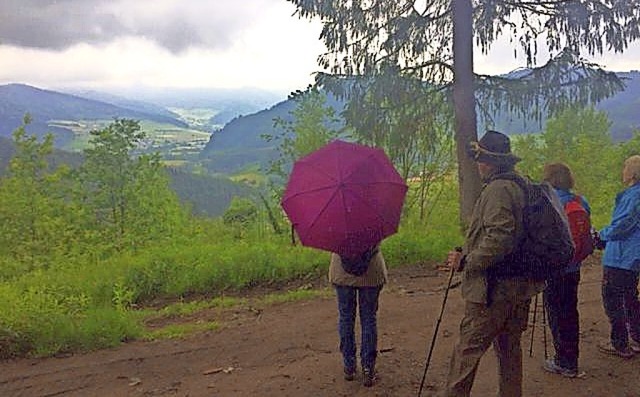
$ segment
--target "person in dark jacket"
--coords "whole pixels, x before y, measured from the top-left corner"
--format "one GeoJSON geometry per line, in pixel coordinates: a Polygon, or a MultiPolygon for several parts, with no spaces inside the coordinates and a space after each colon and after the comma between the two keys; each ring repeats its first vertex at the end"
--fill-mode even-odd
{"type": "MultiPolygon", "coordinates": [[[[578,376],[579,338],[579,314],[577,306],[578,300],[578,287],[580,280],[580,269],[581,263],[577,262],[571,264],[562,274],[547,281],[546,287],[543,294],[545,309],[547,313],[555,351],[555,358],[546,360],[543,367],[546,371],[572,378],[578,376]]],[[[543,179],[554,187],[563,207],[577,196],[571,191],[574,187],[574,180],[571,170],[566,164],[560,163],[545,164],[543,179]]],[[[591,210],[587,201],[584,197],[578,196],[583,208],[590,214],[591,210]]]]}
{"type": "Polygon", "coordinates": [[[359,306],[361,333],[361,344],[360,355],[362,371],[362,384],[368,388],[375,383],[375,369],[377,354],[377,315],[379,295],[384,285],[387,281],[387,270],[384,258],[379,247],[373,247],[371,253],[369,263],[365,273],[361,275],[354,275],[345,270],[340,256],[332,253],[329,271],[329,280],[335,288],[338,304],[339,318],[338,331],[340,339],[340,348],[343,358],[343,370],[345,380],[350,381],[354,379],[357,371],[355,330],[356,310],[359,306]]]}
{"type": "Polygon", "coordinates": [[[480,140],[470,146],[470,154],[477,163],[480,175],[485,184],[475,204],[462,252],[450,251],[447,261],[451,268],[462,272],[461,288],[465,306],[463,319],[460,324],[459,338],[454,347],[445,388],[441,393],[441,397],[469,397],[480,360],[492,343],[498,359],[499,375],[498,397],[520,397],[522,393],[522,361],[521,336],[527,325],[531,297],[541,291],[545,284],[518,277],[495,279],[489,276],[491,270],[499,266],[511,266],[502,260],[513,252],[524,234],[523,213],[526,201],[524,192],[514,180],[497,177],[502,174],[516,174],[514,166],[520,159],[511,153],[509,137],[495,131],[487,131],[480,140]]]}
{"type": "Polygon", "coordinates": [[[599,232],[600,239],[606,244],[602,260],[603,267],[602,296],[605,311],[609,319],[611,329],[610,338],[597,345],[602,352],[626,358],[630,358],[640,351],[640,303],[638,299],[638,288],[640,268],[640,156],[635,155],[628,158],[624,163],[622,174],[622,181],[627,188],[616,196],[611,222],[599,232]]]}

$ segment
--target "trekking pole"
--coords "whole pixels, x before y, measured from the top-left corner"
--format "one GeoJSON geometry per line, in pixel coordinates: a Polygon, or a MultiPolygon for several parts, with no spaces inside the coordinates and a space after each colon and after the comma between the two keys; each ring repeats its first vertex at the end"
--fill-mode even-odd
{"type": "Polygon", "coordinates": [[[538,303],[538,295],[536,295],[534,301],[533,315],[531,337],[530,339],[529,356],[532,357],[533,349],[534,336],[535,332],[538,303]]]}
{"type": "Polygon", "coordinates": [[[546,311],[544,297],[543,295],[542,302],[542,306],[543,311],[542,313],[543,333],[544,354],[545,361],[548,357],[547,348],[547,336],[546,315],[546,311]]]}
{"type": "MultiPolygon", "coordinates": [[[[424,384],[426,377],[427,372],[433,352],[438,331],[443,315],[449,291],[451,287],[452,282],[455,269],[451,268],[441,307],[440,313],[435,326],[430,346],[427,357],[423,374],[418,394],[418,397],[421,397],[424,384]]],[[[461,252],[463,248],[459,247],[456,247],[455,250],[461,252]]]]}

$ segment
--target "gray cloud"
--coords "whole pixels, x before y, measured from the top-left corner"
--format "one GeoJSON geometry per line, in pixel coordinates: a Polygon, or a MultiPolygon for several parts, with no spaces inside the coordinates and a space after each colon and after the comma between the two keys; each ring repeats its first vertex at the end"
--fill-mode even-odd
{"type": "Polygon", "coordinates": [[[175,53],[194,47],[205,47],[211,49],[225,49],[245,26],[249,25],[258,18],[263,7],[285,0],[82,0],[0,0],[0,45],[5,44],[21,47],[58,50],[80,43],[96,44],[107,43],[123,37],[143,37],[175,53]]]}

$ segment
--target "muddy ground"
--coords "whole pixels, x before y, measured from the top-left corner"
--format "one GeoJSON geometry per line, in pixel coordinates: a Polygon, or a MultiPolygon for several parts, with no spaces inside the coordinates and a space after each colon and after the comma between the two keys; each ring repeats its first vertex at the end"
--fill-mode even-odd
{"type": "MultiPolygon", "coordinates": [[[[337,306],[331,291],[323,297],[302,301],[267,305],[258,310],[250,308],[203,311],[188,321],[219,319],[222,325],[220,329],[190,336],[184,339],[149,342],[134,341],[112,349],[57,358],[8,360],[0,363],[0,396],[216,396],[220,397],[253,396],[273,397],[296,396],[416,396],[434,326],[440,310],[447,272],[434,270],[434,265],[413,265],[390,270],[390,282],[381,295],[379,318],[379,379],[372,389],[363,388],[359,382],[343,381],[336,326],[337,306]]],[[[604,355],[597,350],[596,343],[608,335],[609,327],[602,306],[600,292],[601,267],[596,259],[585,263],[580,289],[581,341],[580,369],[586,373],[582,379],[568,379],[544,372],[541,367],[544,358],[543,327],[535,327],[533,357],[528,356],[532,327],[524,335],[524,395],[529,397],[558,396],[583,396],[640,397],[640,357],[629,360],[604,355]]],[[[431,396],[442,387],[463,307],[459,289],[451,290],[422,396],[431,396]]],[[[489,351],[482,361],[472,396],[494,396],[497,382],[493,352],[489,351]]],[[[548,351],[552,354],[550,336],[547,332],[548,351]]],[[[319,281],[319,288],[328,287],[324,281],[319,281]]]]}

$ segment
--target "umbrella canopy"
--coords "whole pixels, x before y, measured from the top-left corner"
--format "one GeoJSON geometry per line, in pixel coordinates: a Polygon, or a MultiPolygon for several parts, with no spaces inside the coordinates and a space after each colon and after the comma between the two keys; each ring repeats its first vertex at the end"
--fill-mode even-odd
{"type": "Polygon", "coordinates": [[[344,257],[352,258],[356,257],[397,231],[407,186],[382,149],[336,140],[304,157],[295,162],[283,196],[281,204],[298,235],[303,245],[337,253],[344,257]]]}

